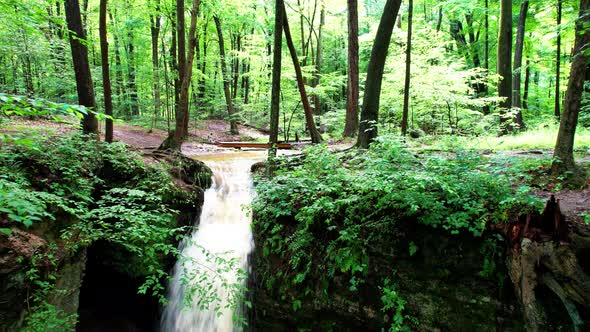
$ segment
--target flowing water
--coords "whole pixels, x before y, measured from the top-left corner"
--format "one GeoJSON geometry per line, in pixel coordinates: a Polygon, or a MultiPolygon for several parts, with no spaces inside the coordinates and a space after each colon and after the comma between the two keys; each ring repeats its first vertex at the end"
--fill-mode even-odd
{"type": "Polygon", "coordinates": [[[161,325],[161,332],[189,332],[193,331],[206,332],[222,332],[234,330],[233,318],[234,314],[232,308],[223,308],[235,293],[224,287],[223,280],[227,284],[244,285],[245,283],[236,272],[236,267],[248,272],[248,254],[253,250],[253,240],[250,226],[251,218],[247,211],[254,193],[249,167],[255,162],[263,159],[265,154],[258,152],[242,152],[230,154],[199,157],[213,170],[213,184],[205,193],[205,198],[198,229],[193,232],[189,240],[185,240],[180,246],[181,256],[174,269],[168,292],[169,303],[164,310],[161,325]],[[215,301],[203,311],[195,302],[199,299],[216,298],[222,301],[215,301]],[[195,297],[190,305],[182,301],[187,295],[195,297]],[[225,263],[231,259],[231,268],[225,263]],[[221,309],[215,309],[215,305],[221,305],[221,309]],[[195,291],[195,287],[206,293],[195,291]]]}

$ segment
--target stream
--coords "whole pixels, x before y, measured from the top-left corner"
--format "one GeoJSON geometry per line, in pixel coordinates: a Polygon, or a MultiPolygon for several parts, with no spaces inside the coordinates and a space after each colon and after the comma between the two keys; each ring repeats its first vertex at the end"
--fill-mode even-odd
{"type": "Polygon", "coordinates": [[[162,332],[175,331],[182,332],[197,331],[226,332],[234,330],[233,316],[239,315],[240,308],[235,309],[227,306],[233,297],[240,294],[238,288],[245,286],[245,275],[248,271],[248,256],[254,245],[250,224],[251,216],[248,211],[254,192],[250,168],[252,164],[265,158],[266,152],[255,151],[201,156],[197,157],[213,170],[213,185],[205,191],[205,197],[199,223],[189,238],[180,244],[181,257],[176,263],[168,289],[168,303],[163,312],[160,328],[162,332]],[[184,299],[193,299],[188,305],[184,299]],[[244,271],[240,274],[237,269],[244,271]]]}

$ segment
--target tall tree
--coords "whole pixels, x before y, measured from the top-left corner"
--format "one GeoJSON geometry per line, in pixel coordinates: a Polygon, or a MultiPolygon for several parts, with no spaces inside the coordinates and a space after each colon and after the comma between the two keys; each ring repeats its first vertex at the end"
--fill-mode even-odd
{"type": "Polygon", "coordinates": [[[556,62],[555,83],[554,116],[558,118],[560,117],[560,107],[561,103],[560,94],[560,78],[561,56],[561,32],[562,10],[562,0],[557,0],[557,30],[556,53],[556,62]]]}
{"type": "Polygon", "coordinates": [[[522,2],[520,9],[517,30],[517,35],[515,44],[514,61],[513,65],[514,71],[513,70],[512,93],[512,105],[517,108],[522,108],[520,89],[521,77],[521,70],[522,60],[524,45],[524,36],[525,32],[526,18],[528,11],[529,1],[526,0],[522,2]]]}
{"type": "Polygon", "coordinates": [[[411,60],[411,44],[412,32],[413,0],[409,0],[408,6],[408,30],[407,34],[406,55],[405,81],[404,84],[404,94],[403,107],[401,127],[401,132],[404,137],[407,133],[408,122],[409,106],[410,84],[411,60]]]}
{"type": "Polygon", "coordinates": [[[343,134],[344,137],[354,137],[358,130],[358,114],[359,82],[359,57],[358,52],[359,48],[358,33],[358,5],[357,0],[347,0],[348,14],[348,81],[347,106],[345,121],[345,126],[343,134]]]}
{"type": "Polygon", "coordinates": [[[269,158],[272,160],[276,154],[276,150],[273,146],[278,143],[279,118],[280,102],[280,90],[281,68],[282,42],[282,35],[283,9],[284,5],[283,0],[276,0],[275,7],[274,39],[272,78],[270,117],[270,128],[269,143],[273,145],[269,151],[269,158]]]}
{"type": "Polygon", "coordinates": [[[70,32],[69,38],[76,80],[76,84],[79,104],[85,106],[91,111],[84,115],[82,122],[83,134],[94,134],[98,135],[98,122],[95,116],[92,112],[96,110],[96,104],[88,57],[88,49],[85,42],[86,38],[83,29],[81,18],[79,0],[65,0],[65,9],[67,25],[70,32]]]}
{"type": "Polygon", "coordinates": [[[377,128],[381,88],[385,62],[393,28],[401,4],[401,0],[387,0],[380,21],[372,49],[367,71],[367,76],[365,86],[365,91],[363,99],[357,144],[359,148],[368,148],[371,142],[376,138],[378,133],[377,128]]]}
{"type": "MultiPolygon", "coordinates": [[[[176,113],[175,130],[169,134],[169,135],[159,148],[160,149],[167,149],[180,150],[183,142],[187,135],[185,128],[185,117],[188,117],[189,99],[189,90],[190,86],[195,52],[196,36],[196,26],[200,1],[201,0],[193,0],[191,14],[191,20],[189,30],[189,36],[188,55],[182,58],[187,61],[181,66],[185,70],[183,75],[180,89],[180,93],[178,101],[178,107],[176,113]]],[[[185,29],[180,27],[180,22],[184,22],[184,18],[180,19],[177,16],[178,28],[178,38],[181,35],[180,30],[183,36],[185,29]]],[[[182,16],[184,16],[184,9],[182,12],[182,16]]]]}
{"type": "Polygon", "coordinates": [[[302,103],[304,110],[307,128],[310,134],[313,143],[321,143],[322,138],[315,124],[308,97],[306,93],[302,72],[291,35],[285,7],[283,2],[283,28],[285,36],[295,70],[297,83],[301,98],[302,103]]]}
{"type": "Polygon", "coordinates": [[[500,0],[500,16],[497,51],[497,72],[500,77],[498,85],[498,95],[503,100],[499,102],[500,116],[501,134],[505,134],[513,131],[511,110],[512,102],[512,68],[511,64],[512,50],[512,0],[500,0]]]}
{"type": "Polygon", "coordinates": [[[161,26],[161,21],[160,8],[159,0],[156,0],[154,5],[153,12],[150,16],[150,20],[151,24],[150,29],[151,36],[152,56],[153,78],[154,104],[154,119],[160,116],[161,100],[160,94],[159,71],[159,59],[158,42],[161,26]]]}
{"type": "Polygon", "coordinates": [[[515,44],[515,48],[513,68],[512,87],[512,105],[515,109],[515,124],[522,130],[525,126],[521,109],[522,108],[520,88],[521,84],[521,70],[524,44],[526,19],[528,11],[529,1],[524,0],[521,4],[517,29],[517,36],[515,44]]]}
{"type": "MultiPolygon", "coordinates": [[[[314,76],[312,82],[312,87],[315,88],[319,85],[320,81],[321,70],[322,60],[322,50],[323,46],[322,41],[322,34],[325,22],[325,7],[322,2],[320,13],[320,22],[317,35],[316,52],[315,67],[315,71],[314,76]]],[[[314,109],[314,114],[321,115],[321,101],[320,97],[317,93],[313,95],[314,109]]]]}
{"type": "Polygon", "coordinates": [[[223,81],[223,87],[230,124],[230,133],[235,135],[239,134],[238,129],[237,123],[234,114],[235,114],[232,100],[232,96],[230,90],[230,79],[228,73],[223,34],[220,20],[218,16],[214,16],[214,20],[216,27],[218,36],[218,40],[220,52],[220,62],[223,81]]]}
{"type": "MultiPolygon", "coordinates": [[[[107,0],[100,0],[99,21],[99,33],[101,54],[102,76],[104,94],[105,114],[109,116],[113,116],[112,90],[111,87],[110,75],[108,50],[107,27],[106,21],[107,15],[107,0]]],[[[113,139],[113,122],[111,118],[107,118],[105,126],[105,140],[110,143],[113,139]]]]}
{"type": "Polygon", "coordinates": [[[575,169],[573,154],[574,139],[578,118],[579,112],[582,106],[582,96],[585,91],[584,85],[585,81],[590,80],[590,57],[588,54],[590,42],[590,0],[580,0],[580,6],[579,17],[576,23],[576,32],[573,56],[567,90],[564,100],[563,111],[560,121],[560,125],[554,152],[554,160],[552,166],[552,170],[553,174],[558,174],[575,169]]]}

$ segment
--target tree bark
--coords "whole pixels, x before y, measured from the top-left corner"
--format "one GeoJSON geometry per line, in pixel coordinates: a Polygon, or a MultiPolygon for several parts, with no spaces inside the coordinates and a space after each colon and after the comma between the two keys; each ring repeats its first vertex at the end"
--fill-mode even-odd
{"type": "Polygon", "coordinates": [[[303,77],[293,42],[291,36],[285,7],[283,2],[283,28],[285,36],[295,70],[298,88],[300,93],[301,98],[306,120],[306,125],[310,133],[312,143],[319,143],[322,141],[322,137],[316,127],[308,98],[305,89],[303,77]]]}
{"type": "MultiPolygon", "coordinates": [[[[191,14],[191,20],[189,30],[189,35],[188,56],[184,55],[187,62],[182,65],[185,71],[182,77],[178,107],[176,114],[176,118],[175,129],[160,146],[159,149],[167,149],[180,150],[183,142],[187,138],[187,133],[185,130],[185,120],[188,116],[189,98],[189,89],[191,81],[192,71],[195,52],[196,36],[196,24],[200,2],[200,0],[193,0],[191,14]]],[[[179,29],[178,37],[181,35],[180,30],[182,30],[182,35],[184,35],[185,28],[179,29]]],[[[184,9],[182,12],[182,17],[184,14],[184,9]]],[[[181,21],[184,22],[184,17],[181,21]]]]}
{"type": "Polygon", "coordinates": [[[227,66],[225,50],[224,42],[221,24],[220,19],[216,16],[214,16],[214,19],[217,31],[220,51],[220,58],[221,68],[223,79],[223,87],[230,124],[230,133],[234,135],[238,135],[239,133],[237,124],[234,113],[233,103],[230,90],[230,79],[227,72],[227,66]]]}
{"type": "Polygon", "coordinates": [[[127,34],[128,40],[128,46],[127,50],[128,58],[128,88],[130,103],[130,107],[129,111],[130,115],[135,116],[139,116],[139,104],[137,87],[136,80],[135,50],[133,30],[130,28],[127,34]]]}
{"type": "Polygon", "coordinates": [[[79,104],[87,107],[89,112],[85,114],[82,120],[82,129],[84,134],[96,134],[98,137],[98,122],[93,112],[96,110],[96,104],[88,57],[88,51],[87,47],[82,41],[86,40],[82,25],[79,2],[78,0],[65,0],[65,8],[67,25],[70,32],[70,44],[75,74],[78,97],[79,104]]]}
{"type": "Polygon", "coordinates": [[[531,74],[530,63],[528,56],[525,62],[525,76],[524,89],[522,101],[523,109],[528,109],[528,98],[529,94],[530,78],[531,74]]]}
{"type": "Polygon", "coordinates": [[[561,31],[562,9],[562,0],[557,0],[557,30],[556,53],[556,62],[555,83],[554,116],[559,119],[560,117],[560,106],[561,102],[560,95],[560,77],[561,55],[561,31]]]}
{"type": "Polygon", "coordinates": [[[276,149],[274,145],[278,143],[279,118],[280,102],[281,59],[282,51],[282,37],[283,9],[284,5],[283,0],[276,0],[275,7],[274,38],[272,81],[271,94],[270,117],[270,127],[269,142],[272,146],[269,150],[269,158],[271,162],[276,155],[276,149]]]}
{"type": "Polygon", "coordinates": [[[401,132],[404,137],[407,133],[408,122],[409,106],[410,85],[411,63],[411,45],[412,32],[413,0],[409,0],[408,5],[408,30],[407,35],[406,58],[406,68],[405,72],[404,93],[403,109],[401,127],[401,132]]]}
{"type": "MultiPolygon", "coordinates": [[[[320,12],[320,24],[318,30],[317,38],[316,53],[315,70],[314,77],[312,81],[312,85],[315,89],[319,85],[321,72],[322,56],[322,33],[323,27],[325,23],[325,9],[323,3],[320,12]]],[[[321,106],[321,99],[317,93],[313,95],[314,109],[314,115],[322,115],[321,106]]]]}
{"type": "Polygon", "coordinates": [[[359,48],[358,33],[358,5],[357,0],[347,0],[348,12],[348,83],[347,104],[347,108],[345,120],[345,126],[343,134],[344,137],[354,137],[358,131],[359,78],[359,57],[358,52],[359,48]]]}
{"type": "Polygon", "coordinates": [[[524,42],[524,38],[526,19],[528,11],[529,1],[525,0],[521,4],[517,29],[517,36],[515,44],[515,52],[514,56],[512,90],[512,105],[515,109],[515,124],[522,130],[525,126],[521,109],[522,107],[520,90],[521,80],[521,71],[524,42]]]}
{"type": "MultiPolygon", "coordinates": [[[[99,30],[101,54],[102,76],[104,95],[105,113],[108,117],[113,115],[112,91],[111,86],[109,67],[108,45],[107,32],[107,26],[106,22],[107,14],[107,0],[100,0],[99,21],[99,30]]],[[[107,117],[105,125],[105,142],[111,143],[113,139],[113,120],[107,117]]]]}
{"type": "Polygon", "coordinates": [[[150,31],[151,33],[152,59],[153,73],[154,107],[154,119],[160,116],[161,102],[160,94],[159,73],[159,59],[158,42],[160,31],[161,25],[160,21],[161,17],[159,11],[159,1],[157,1],[154,10],[156,15],[151,15],[150,19],[151,23],[150,31]]]}
{"type": "Polygon", "coordinates": [[[367,76],[365,84],[365,90],[361,112],[357,145],[360,148],[367,149],[376,137],[378,133],[377,129],[381,88],[384,67],[393,27],[401,4],[401,0],[387,0],[378,28],[372,49],[367,71],[367,76]]]}
{"type": "Polygon", "coordinates": [[[517,35],[515,44],[514,63],[513,65],[514,69],[513,73],[512,90],[512,105],[517,108],[521,108],[522,107],[520,91],[521,75],[521,68],[524,44],[524,39],[526,19],[527,14],[528,10],[529,1],[525,0],[521,4],[517,29],[517,35]]]}
{"type": "MultiPolygon", "coordinates": [[[[124,90],[123,77],[122,64],[120,50],[119,48],[120,46],[118,35],[118,30],[113,33],[114,44],[115,58],[115,90],[117,98],[118,105],[120,106],[121,102],[121,97],[125,94],[124,90]]],[[[116,23],[113,13],[109,11],[109,18],[113,25],[116,31],[117,30],[116,23]]]]}
{"type": "Polygon", "coordinates": [[[580,109],[582,106],[582,97],[584,90],[584,84],[586,80],[590,80],[590,58],[588,55],[588,48],[590,44],[590,35],[586,29],[590,24],[590,0],[580,0],[580,12],[579,17],[576,23],[576,33],[573,57],[567,89],[564,101],[563,114],[561,115],[559,131],[554,151],[554,160],[552,166],[552,174],[561,174],[567,171],[571,171],[575,169],[573,154],[574,138],[580,109]]]}
{"type": "Polygon", "coordinates": [[[501,134],[507,134],[514,130],[512,123],[513,119],[510,111],[512,104],[512,71],[511,67],[512,47],[512,0],[500,0],[500,16],[498,40],[497,53],[497,71],[500,78],[498,85],[498,97],[503,98],[499,105],[501,134]]]}

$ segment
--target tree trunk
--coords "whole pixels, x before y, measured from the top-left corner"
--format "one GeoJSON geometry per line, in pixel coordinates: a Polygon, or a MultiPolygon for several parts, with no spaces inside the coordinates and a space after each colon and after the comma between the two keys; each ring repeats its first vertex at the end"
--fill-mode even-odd
{"type": "Polygon", "coordinates": [[[223,79],[223,87],[230,124],[230,133],[234,135],[238,135],[239,133],[237,123],[235,118],[233,104],[230,91],[230,79],[228,76],[224,42],[221,24],[220,19],[216,16],[214,16],[214,19],[217,31],[220,51],[220,56],[221,68],[223,79]]]}
{"type": "MultiPolygon", "coordinates": [[[[193,64],[195,52],[196,36],[196,24],[200,2],[200,0],[193,0],[191,14],[191,20],[189,30],[189,35],[188,56],[185,54],[184,58],[187,62],[182,65],[185,70],[182,80],[178,105],[176,116],[175,130],[171,133],[161,145],[158,149],[167,149],[180,150],[183,142],[188,134],[185,130],[185,120],[188,116],[189,98],[189,89],[191,80],[193,64]]],[[[184,27],[178,29],[178,36],[183,35],[185,30],[184,27]]],[[[184,18],[180,19],[177,18],[179,25],[181,21],[184,23],[184,18]]],[[[184,14],[184,8],[182,11],[182,17],[184,14]]]]}
{"type": "Polygon", "coordinates": [[[525,62],[525,76],[524,89],[522,101],[523,109],[528,109],[528,98],[529,94],[530,78],[531,74],[530,63],[528,56],[525,62]]]}
{"type": "Polygon", "coordinates": [[[127,35],[128,39],[127,53],[128,57],[128,88],[130,103],[130,107],[129,111],[130,115],[135,116],[139,116],[139,107],[138,94],[136,80],[135,50],[133,29],[129,28],[127,35]]]}
{"type": "MultiPolygon", "coordinates": [[[[318,30],[316,50],[316,54],[315,69],[314,77],[312,81],[312,87],[316,88],[319,84],[321,72],[322,54],[322,33],[323,27],[325,23],[325,9],[323,3],[320,13],[320,24],[318,30]]],[[[313,95],[314,109],[314,115],[322,115],[321,104],[321,99],[317,93],[313,95]]]]}
{"type": "Polygon", "coordinates": [[[512,104],[512,72],[511,68],[512,46],[512,0],[500,0],[500,16],[498,40],[497,53],[497,71],[500,78],[498,85],[498,96],[503,99],[499,104],[501,134],[505,134],[513,132],[512,116],[510,111],[512,104]]]}
{"type": "Polygon", "coordinates": [[[93,112],[96,110],[96,104],[90,68],[88,60],[88,50],[86,45],[83,41],[87,40],[85,35],[84,35],[80,13],[79,0],[65,0],[65,8],[67,25],[70,32],[70,41],[71,51],[75,73],[79,104],[87,107],[89,111],[82,120],[82,129],[84,134],[96,134],[98,137],[98,122],[93,112]]]}
{"type": "MultiPolygon", "coordinates": [[[[99,26],[100,44],[101,52],[102,76],[104,94],[105,114],[109,116],[113,116],[113,111],[112,94],[110,78],[108,49],[107,28],[106,20],[107,14],[107,0],[100,0],[99,26]]],[[[105,126],[105,142],[111,143],[113,139],[113,123],[112,119],[107,118],[105,126]]]]}
{"type": "Polygon", "coordinates": [[[559,119],[560,115],[560,101],[561,103],[560,94],[560,77],[561,55],[561,31],[562,9],[562,0],[557,0],[557,31],[556,54],[556,62],[555,83],[554,116],[559,119]]]}
{"type": "Polygon", "coordinates": [[[347,108],[345,122],[345,126],[343,134],[344,137],[353,137],[357,134],[358,128],[358,114],[359,82],[359,58],[358,51],[359,47],[358,36],[358,5],[357,0],[347,0],[348,12],[348,81],[347,108]]]}
{"type": "Polygon", "coordinates": [[[411,44],[412,32],[413,0],[409,0],[408,6],[408,30],[407,35],[406,58],[406,69],[405,73],[404,94],[403,110],[401,128],[401,132],[404,137],[407,133],[408,121],[409,106],[410,84],[411,60],[411,44]]]}
{"type": "Polygon", "coordinates": [[[177,34],[177,25],[172,18],[171,27],[171,33],[172,35],[171,39],[170,54],[170,66],[174,79],[173,83],[174,91],[174,109],[175,119],[179,112],[179,106],[180,94],[181,82],[179,78],[179,72],[178,57],[177,53],[178,49],[177,34]]]}
{"type": "Polygon", "coordinates": [[[512,90],[512,106],[516,108],[515,121],[516,125],[522,130],[525,126],[521,109],[522,107],[520,90],[521,80],[521,70],[524,42],[524,38],[526,18],[528,11],[529,1],[526,0],[522,2],[520,9],[519,20],[517,30],[517,36],[515,44],[515,52],[514,56],[512,90]]]}
{"type": "Polygon", "coordinates": [[[440,32],[441,27],[442,25],[442,21],[443,13],[442,6],[440,6],[439,9],[438,13],[438,17],[436,29],[437,33],[440,32]]]}
{"type": "MultiPolygon", "coordinates": [[[[118,106],[120,107],[121,103],[121,97],[125,94],[124,90],[123,77],[122,64],[120,50],[120,45],[118,35],[118,31],[115,31],[113,34],[115,53],[115,90],[117,97],[118,106]]],[[[116,26],[116,22],[113,14],[109,10],[109,18],[116,30],[117,30],[116,26]]]]}
{"type": "Polygon", "coordinates": [[[489,0],[485,0],[485,9],[484,28],[485,32],[484,43],[484,67],[487,71],[489,68],[489,0]]]}
{"type": "Polygon", "coordinates": [[[207,35],[209,19],[208,21],[207,19],[203,27],[203,46],[202,59],[201,70],[202,74],[199,79],[198,94],[198,98],[202,103],[205,96],[206,90],[206,83],[205,79],[207,67],[207,48],[208,50],[207,35]]]}
{"type": "Polygon", "coordinates": [[[560,126],[554,152],[554,160],[552,166],[552,174],[561,174],[567,171],[571,171],[575,169],[573,154],[574,139],[578,118],[579,111],[582,106],[582,96],[584,92],[584,82],[590,79],[590,58],[587,52],[590,41],[590,35],[587,31],[587,28],[590,24],[590,0],[580,0],[580,15],[576,23],[576,33],[573,57],[567,89],[564,101],[563,113],[560,120],[560,126]]]}
{"type": "Polygon", "coordinates": [[[367,71],[367,76],[365,86],[365,90],[361,112],[361,116],[358,135],[357,146],[364,149],[368,148],[378,134],[377,129],[381,88],[384,67],[393,27],[401,4],[401,0],[387,0],[381,18],[372,49],[367,71]]]}
{"type": "Polygon", "coordinates": [[[306,125],[311,137],[312,143],[319,143],[322,141],[322,137],[316,127],[315,123],[307,95],[305,89],[303,78],[296,52],[290,32],[286,10],[283,2],[283,27],[287,43],[295,70],[298,88],[300,93],[301,98],[306,120],[306,125]]]}
{"type": "Polygon", "coordinates": [[[521,108],[522,107],[520,91],[521,73],[521,68],[523,52],[524,42],[524,38],[526,19],[528,9],[529,1],[524,0],[521,5],[518,24],[517,29],[517,35],[515,44],[513,80],[512,83],[513,84],[512,91],[512,105],[517,108],[521,108]]]}
{"type": "Polygon", "coordinates": [[[239,72],[240,64],[239,57],[237,56],[242,50],[241,42],[242,36],[239,30],[235,35],[233,45],[235,46],[234,50],[236,51],[236,56],[233,57],[232,62],[232,100],[236,100],[238,95],[239,72]]]}
{"type": "Polygon", "coordinates": [[[272,162],[276,154],[276,149],[274,145],[278,143],[279,118],[280,102],[281,57],[282,53],[282,37],[283,9],[284,5],[283,0],[276,0],[275,9],[274,36],[273,63],[270,114],[270,127],[269,142],[272,146],[269,150],[269,158],[271,162],[271,169],[272,167],[272,162]]]}
{"type": "Polygon", "coordinates": [[[159,12],[159,1],[157,1],[154,9],[157,14],[150,16],[151,25],[150,30],[151,34],[152,58],[153,73],[154,107],[154,118],[160,117],[161,101],[160,95],[159,74],[159,65],[158,42],[161,25],[160,20],[161,18],[159,12]]]}

